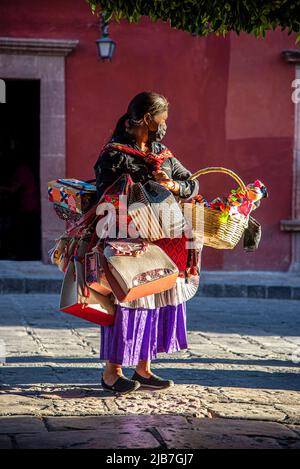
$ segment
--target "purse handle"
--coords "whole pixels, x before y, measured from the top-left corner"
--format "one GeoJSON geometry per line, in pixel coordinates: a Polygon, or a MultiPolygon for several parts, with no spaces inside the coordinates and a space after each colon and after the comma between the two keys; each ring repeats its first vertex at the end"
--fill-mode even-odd
{"type": "Polygon", "coordinates": [[[136,251],[124,250],[120,250],[119,251],[118,246],[114,247],[114,243],[118,244],[119,240],[122,244],[122,238],[120,239],[107,239],[105,240],[105,244],[110,246],[116,255],[123,256],[132,256],[137,257],[135,256],[141,255],[146,251],[149,245],[149,242],[141,238],[136,239],[138,240],[132,239],[123,239],[123,243],[124,243],[126,247],[126,243],[130,246],[131,243],[138,243],[141,245],[140,249],[134,250],[136,251]]]}
{"type": "Polygon", "coordinates": [[[197,171],[190,176],[189,175],[188,180],[193,180],[197,178],[201,175],[217,172],[226,174],[230,176],[238,183],[240,187],[244,190],[246,189],[246,185],[245,184],[239,176],[231,170],[223,167],[207,167],[197,171]]]}

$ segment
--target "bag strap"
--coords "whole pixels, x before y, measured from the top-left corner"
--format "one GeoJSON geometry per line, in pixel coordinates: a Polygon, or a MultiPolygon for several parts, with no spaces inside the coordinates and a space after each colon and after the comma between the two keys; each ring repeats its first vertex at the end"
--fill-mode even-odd
{"type": "Polygon", "coordinates": [[[115,297],[121,302],[124,297],[124,293],[122,289],[116,280],[111,272],[106,258],[102,250],[100,248],[98,251],[99,255],[100,263],[103,268],[106,278],[112,290],[115,297]]]}
{"type": "Polygon", "coordinates": [[[131,239],[127,240],[123,240],[123,241],[118,239],[114,240],[108,239],[105,240],[105,246],[109,245],[109,246],[113,251],[115,256],[138,256],[144,254],[149,246],[149,242],[141,238],[137,240],[131,239]],[[140,249],[132,250],[130,250],[130,244],[133,243],[139,243],[140,245],[140,249]],[[129,250],[128,248],[127,250],[118,249],[118,243],[125,245],[125,249],[126,247],[126,242],[128,245],[129,250]],[[115,243],[117,243],[117,246],[114,246],[115,243]]]}
{"type": "Polygon", "coordinates": [[[81,234],[84,230],[88,230],[93,224],[96,218],[97,218],[96,211],[97,203],[96,206],[94,206],[87,212],[69,228],[67,229],[65,233],[67,237],[72,237],[81,234]],[[88,222],[88,220],[92,220],[90,222],[86,227],[86,222],[88,222]]]}

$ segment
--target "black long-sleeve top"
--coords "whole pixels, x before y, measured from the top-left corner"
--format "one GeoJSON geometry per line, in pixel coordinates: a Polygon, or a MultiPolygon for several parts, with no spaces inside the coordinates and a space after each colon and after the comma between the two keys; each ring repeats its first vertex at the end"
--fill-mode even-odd
{"type": "MultiPolygon", "coordinates": [[[[144,183],[149,180],[155,180],[152,172],[153,168],[150,164],[137,155],[133,155],[125,153],[118,149],[107,149],[100,155],[94,167],[98,197],[99,199],[108,186],[110,186],[118,177],[127,172],[132,178],[133,182],[139,182],[144,183]]],[[[198,180],[186,180],[192,173],[182,165],[176,157],[173,156],[166,159],[161,166],[161,170],[165,171],[169,178],[178,182],[180,187],[179,197],[188,199],[199,193],[199,184],[198,180]]],[[[128,133],[112,138],[109,142],[116,142],[128,145],[137,150],[141,150],[133,137],[128,133]]],[[[158,153],[167,147],[160,142],[153,141],[152,144],[152,153],[158,153]]]]}

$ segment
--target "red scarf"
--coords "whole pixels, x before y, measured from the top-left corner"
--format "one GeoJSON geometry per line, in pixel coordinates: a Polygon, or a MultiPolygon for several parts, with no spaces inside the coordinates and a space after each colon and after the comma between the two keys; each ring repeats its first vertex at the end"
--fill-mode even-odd
{"type": "Polygon", "coordinates": [[[156,154],[151,152],[145,153],[129,146],[125,144],[117,143],[112,142],[105,145],[102,150],[100,156],[104,150],[111,149],[117,149],[126,153],[136,155],[142,157],[146,162],[151,164],[154,170],[159,170],[162,163],[168,158],[173,156],[172,152],[166,148],[160,152],[156,154]]]}

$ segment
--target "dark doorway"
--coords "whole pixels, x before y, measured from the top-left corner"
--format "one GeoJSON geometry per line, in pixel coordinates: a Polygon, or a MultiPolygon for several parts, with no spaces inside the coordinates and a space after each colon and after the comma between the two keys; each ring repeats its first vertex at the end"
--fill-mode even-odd
{"type": "Polygon", "coordinates": [[[15,260],[41,260],[41,221],[40,196],[40,80],[5,79],[6,87],[6,103],[0,104],[0,160],[1,164],[0,173],[0,258],[15,260]]]}

